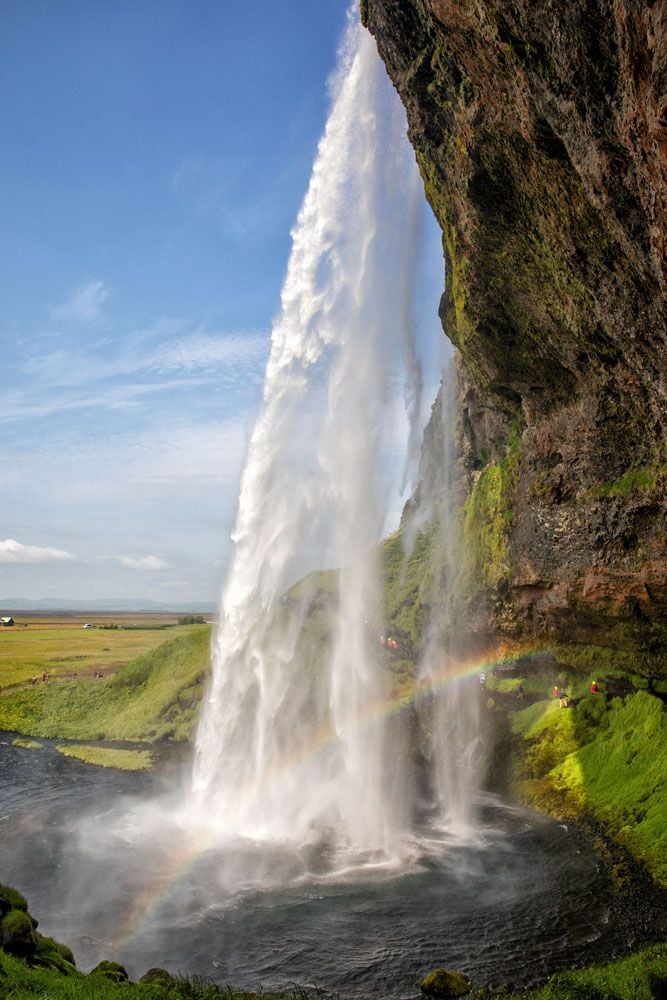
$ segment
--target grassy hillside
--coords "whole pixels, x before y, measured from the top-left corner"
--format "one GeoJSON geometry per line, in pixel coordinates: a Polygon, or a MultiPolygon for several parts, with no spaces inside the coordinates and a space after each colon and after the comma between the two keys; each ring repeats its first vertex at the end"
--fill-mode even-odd
{"type": "Polygon", "coordinates": [[[625,696],[608,699],[602,694],[582,696],[574,706],[562,710],[554,699],[539,701],[513,714],[512,729],[519,742],[519,756],[517,766],[518,789],[522,798],[541,809],[562,818],[586,815],[598,821],[614,840],[626,847],[650,872],[658,883],[667,885],[667,726],[662,701],[643,690],[625,696]]]}
{"type": "Polygon", "coordinates": [[[132,740],[153,742],[160,739],[186,740],[191,733],[196,721],[197,707],[204,689],[203,679],[209,667],[210,627],[190,626],[182,629],[178,637],[164,641],[165,633],[161,633],[162,644],[128,663],[111,676],[103,678],[80,677],[75,680],[57,680],[5,691],[0,698],[0,728],[33,736],[90,740],[132,740]]]}

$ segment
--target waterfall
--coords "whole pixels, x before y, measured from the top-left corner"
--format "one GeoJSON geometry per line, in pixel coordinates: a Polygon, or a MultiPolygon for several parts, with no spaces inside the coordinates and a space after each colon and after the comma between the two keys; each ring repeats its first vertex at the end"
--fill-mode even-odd
{"type": "Polygon", "coordinates": [[[457,666],[462,638],[457,627],[456,578],[462,558],[459,518],[462,500],[458,450],[455,439],[457,393],[455,363],[453,356],[444,371],[440,392],[434,406],[429,429],[428,468],[421,467],[421,509],[417,511],[412,532],[430,525],[433,530],[431,560],[436,569],[428,598],[431,608],[419,670],[420,678],[431,685],[433,693],[425,711],[433,795],[433,809],[438,822],[449,834],[466,840],[475,834],[476,805],[484,744],[481,737],[481,703],[484,693],[477,676],[460,676],[457,666]]]}
{"type": "MultiPolygon", "coordinates": [[[[422,187],[406,134],[405,115],[369,35],[351,11],[332,86],[332,106],[296,226],[264,383],[262,406],[249,445],[233,539],[234,547],[213,650],[213,670],[197,738],[191,802],[192,815],[223,837],[330,845],[333,852],[353,852],[365,859],[398,858],[408,842],[419,799],[414,762],[394,727],[389,741],[386,725],[396,682],[389,669],[379,588],[379,543],[385,529],[388,482],[399,492],[417,463],[422,384],[412,319],[422,187]],[[408,459],[396,471],[397,401],[401,401],[402,449],[408,459]]],[[[437,814],[448,829],[463,833],[470,829],[477,722],[469,687],[454,684],[428,702],[431,781],[437,814]]],[[[458,558],[454,524],[453,388],[443,383],[441,408],[443,452],[435,460],[444,482],[432,514],[439,525],[432,559],[445,568],[444,594],[432,594],[433,622],[428,625],[417,683],[434,686],[450,660],[451,582],[458,558]]]]}
{"type": "Polygon", "coordinates": [[[410,321],[415,245],[423,197],[413,152],[407,142],[405,114],[388,80],[371,37],[351,14],[332,85],[332,107],[297,223],[265,378],[262,407],[251,438],[241,488],[232,559],[221,603],[220,624],[213,651],[213,673],[198,734],[193,779],[193,810],[230,836],[303,841],[330,836],[361,851],[392,855],[401,832],[404,790],[388,755],[382,706],[389,694],[387,674],[376,655],[378,608],[376,553],[384,524],[387,458],[396,432],[389,418],[398,397],[405,400],[404,426],[417,418],[421,386],[410,321]],[[320,591],[292,585],[309,571],[322,566],[344,567],[319,581],[329,589],[329,613],[335,617],[329,644],[304,663],[303,630],[320,591]]]}

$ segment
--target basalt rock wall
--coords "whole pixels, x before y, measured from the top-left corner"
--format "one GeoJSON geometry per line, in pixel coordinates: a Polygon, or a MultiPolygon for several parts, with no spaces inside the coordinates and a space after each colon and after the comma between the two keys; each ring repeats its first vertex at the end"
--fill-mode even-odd
{"type": "Polygon", "coordinates": [[[544,637],[644,651],[659,661],[667,651],[667,322],[665,306],[667,185],[667,6],[661,2],[617,0],[362,0],[362,14],[407,110],[409,129],[429,200],[443,231],[447,286],[440,309],[445,332],[458,350],[460,401],[460,437],[468,494],[463,517],[467,562],[464,587],[470,629],[479,636],[544,637]]]}

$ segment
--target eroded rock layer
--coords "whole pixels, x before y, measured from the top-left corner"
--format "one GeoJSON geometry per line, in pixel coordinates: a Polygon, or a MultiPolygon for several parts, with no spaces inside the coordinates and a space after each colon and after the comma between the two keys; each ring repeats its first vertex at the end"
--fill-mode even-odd
{"type": "Polygon", "coordinates": [[[447,279],[441,310],[444,328],[459,352],[463,448],[469,493],[464,517],[469,565],[466,595],[472,630],[516,636],[550,635],[565,641],[595,642],[660,656],[667,650],[667,357],[665,219],[667,212],[667,8],[664,3],[636,0],[362,0],[362,14],[407,110],[410,134],[430,202],[443,231],[447,279]]]}

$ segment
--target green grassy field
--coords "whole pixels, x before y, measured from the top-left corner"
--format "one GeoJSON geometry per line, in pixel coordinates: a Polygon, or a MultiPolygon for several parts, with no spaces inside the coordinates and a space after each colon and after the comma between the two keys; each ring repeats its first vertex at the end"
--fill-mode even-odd
{"type": "Polygon", "coordinates": [[[154,742],[161,739],[186,740],[193,731],[210,659],[210,626],[196,625],[147,634],[161,644],[137,657],[102,679],[85,674],[74,679],[57,679],[31,686],[20,686],[4,691],[0,696],[0,728],[26,735],[79,740],[125,740],[154,742]]]}
{"type": "Polygon", "coordinates": [[[42,672],[49,673],[52,678],[90,675],[96,671],[113,672],[136,657],[151,650],[164,643],[167,639],[186,634],[191,626],[177,626],[177,616],[121,615],[116,616],[26,617],[17,616],[15,626],[0,628],[0,688],[29,683],[33,675],[41,677],[42,672]],[[82,628],[87,621],[97,626],[89,629],[82,628]]]}

